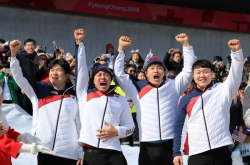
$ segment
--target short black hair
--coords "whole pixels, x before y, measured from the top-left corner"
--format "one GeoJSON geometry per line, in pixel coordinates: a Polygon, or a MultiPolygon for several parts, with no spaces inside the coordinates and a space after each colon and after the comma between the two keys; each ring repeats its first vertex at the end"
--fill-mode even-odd
{"type": "Polygon", "coordinates": [[[220,56],[215,56],[213,60],[214,61],[223,61],[222,57],[220,56]]]}
{"type": "Polygon", "coordinates": [[[133,64],[128,64],[125,66],[125,70],[131,67],[133,67],[135,70],[136,68],[137,67],[133,64]]]}
{"type": "Polygon", "coordinates": [[[0,39],[0,44],[4,44],[6,41],[4,39],[0,39]]]}
{"type": "Polygon", "coordinates": [[[59,65],[62,69],[63,68],[65,72],[65,74],[71,73],[71,69],[69,63],[63,58],[59,59],[56,59],[50,62],[48,67],[50,71],[55,65],[59,65]]]}
{"type": "Polygon", "coordinates": [[[0,64],[0,69],[6,68],[10,68],[10,63],[6,61],[2,61],[0,64]]]}
{"type": "Polygon", "coordinates": [[[24,45],[26,45],[26,43],[31,42],[35,43],[33,44],[36,45],[36,41],[34,39],[28,38],[30,39],[26,39],[24,42],[24,45]]]}
{"type": "Polygon", "coordinates": [[[200,59],[202,60],[198,60],[193,64],[192,69],[193,73],[194,71],[194,69],[203,68],[208,68],[212,70],[210,71],[213,71],[213,67],[212,63],[208,60],[204,59],[200,59]]]}
{"type": "Polygon", "coordinates": [[[244,90],[246,88],[247,84],[246,82],[241,82],[240,87],[239,85],[239,90],[244,90]]]}
{"type": "Polygon", "coordinates": [[[181,57],[182,53],[180,52],[174,52],[172,55],[173,58],[176,54],[180,54],[181,57]]]}

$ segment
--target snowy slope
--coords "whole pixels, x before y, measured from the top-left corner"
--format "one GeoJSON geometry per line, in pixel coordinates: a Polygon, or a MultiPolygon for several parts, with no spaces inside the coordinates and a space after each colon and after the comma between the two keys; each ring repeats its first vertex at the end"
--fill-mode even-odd
{"type": "MultiPolygon", "coordinates": [[[[3,104],[3,110],[6,116],[8,122],[11,127],[15,128],[15,130],[21,133],[27,132],[31,133],[32,121],[32,117],[28,114],[21,108],[17,105],[13,104],[3,104]]],[[[129,165],[138,165],[138,160],[139,148],[137,147],[131,147],[124,145],[122,148],[124,154],[127,160],[128,164],[129,165]]],[[[17,159],[12,159],[12,161],[13,165],[33,165],[37,164],[36,156],[29,154],[25,154],[21,153],[17,159]]],[[[185,157],[184,160],[184,165],[187,165],[187,162],[186,164],[187,157],[185,157]]]]}

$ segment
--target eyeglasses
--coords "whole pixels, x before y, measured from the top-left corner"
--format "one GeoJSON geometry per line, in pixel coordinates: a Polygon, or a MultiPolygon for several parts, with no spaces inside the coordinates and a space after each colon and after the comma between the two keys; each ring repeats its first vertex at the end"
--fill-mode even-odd
{"type": "Polygon", "coordinates": [[[130,70],[130,73],[135,73],[135,70],[130,70]]]}

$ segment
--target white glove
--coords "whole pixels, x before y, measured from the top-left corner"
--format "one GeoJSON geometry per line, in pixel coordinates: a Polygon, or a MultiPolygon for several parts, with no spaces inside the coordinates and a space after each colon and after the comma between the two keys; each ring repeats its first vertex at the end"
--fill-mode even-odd
{"type": "Polygon", "coordinates": [[[37,145],[34,143],[30,144],[23,144],[20,149],[19,152],[20,153],[30,153],[34,155],[35,155],[39,152],[46,154],[55,155],[55,152],[46,147],[41,145],[37,145]]]}
{"type": "Polygon", "coordinates": [[[232,153],[231,155],[232,161],[232,165],[244,165],[242,157],[240,152],[240,148],[236,148],[232,153]]]}
{"type": "Polygon", "coordinates": [[[17,139],[18,142],[22,142],[28,144],[35,143],[36,144],[40,144],[41,140],[40,139],[36,137],[31,135],[32,134],[26,133],[19,135],[17,139]]]}

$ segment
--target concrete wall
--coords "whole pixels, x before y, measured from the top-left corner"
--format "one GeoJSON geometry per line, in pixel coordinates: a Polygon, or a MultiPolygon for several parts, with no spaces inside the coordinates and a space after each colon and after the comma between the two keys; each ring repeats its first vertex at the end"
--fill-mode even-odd
{"type": "Polygon", "coordinates": [[[111,42],[117,49],[118,40],[121,35],[128,35],[133,41],[133,45],[127,49],[127,56],[130,57],[129,52],[133,49],[140,49],[140,53],[145,57],[151,47],[153,53],[163,58],[167,50],[172,47],[177,47],[181,48],[180,44],[176,42],[174,38],[176,34],[183,32],[187,33],[190,39],[190,43],[194,46],[195,54],[200,58],[204,58],[212,60],[215,55],[223,56],[225,63],[230,51],[227,45],[228,40],[234,38],[240,39],[244,50],[244,56],[248,56],[250,51],[250,35],[245,33],[228,32],[175,26],[153,24],[141,22],[140,21],[136,22],[118,19],[112,19],[95,17],[80,15],[67,14],[44,11],[36,10],[32,10],[12,7],[0,6],[0,14],[1,18],[0,29],[0,38],[4,38],[5,40],[18,39],[24,41],[25,39],[30,37],[35,39],[39,45],[43,47],[46,46],[50,53],[53,51],[51,41],[57,41],[58,45],[64,48],[66,52],[70,52],[74,53],[74,41],[73,32],[75,29],[80,27],[85,29],[86,35],[85,43],[88,59],[88,64],[91,64],[93,58],[105,52],[105,44],[111,42]]]}

